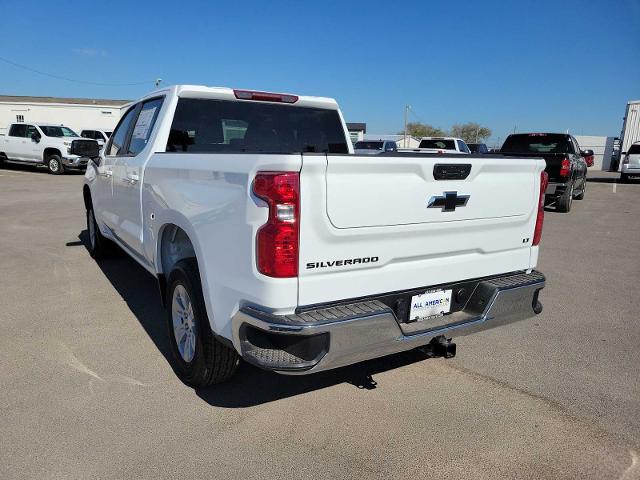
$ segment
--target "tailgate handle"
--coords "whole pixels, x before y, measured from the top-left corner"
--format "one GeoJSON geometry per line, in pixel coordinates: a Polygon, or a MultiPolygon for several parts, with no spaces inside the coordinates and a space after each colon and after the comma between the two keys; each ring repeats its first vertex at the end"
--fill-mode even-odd
{"type": "Polygon", "coordinates": [[[455,180],[466,179],[470,172],[471,168],[471,164],[435,164],[433,171],[433,175],[435,180],[455,180]]]}

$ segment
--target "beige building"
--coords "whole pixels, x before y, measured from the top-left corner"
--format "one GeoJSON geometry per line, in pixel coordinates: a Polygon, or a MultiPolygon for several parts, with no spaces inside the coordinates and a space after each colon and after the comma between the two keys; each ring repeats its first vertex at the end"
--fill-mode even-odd
{"type": "Polygon", "coordinates": [[[12,123],[38,123],[61,124],[69,127],[78,133],[83,129],[113,130],[121,115],[121,108],[131,101],[127,100],[45,97],[0,95],[0,135],[5,134],[8,125],[12,123]]]}

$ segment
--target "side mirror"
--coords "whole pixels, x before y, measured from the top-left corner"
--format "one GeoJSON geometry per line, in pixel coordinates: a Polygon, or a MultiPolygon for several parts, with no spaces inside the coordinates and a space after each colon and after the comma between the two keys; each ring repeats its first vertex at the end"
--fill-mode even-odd
{"type": "Polygon", "coordinates": [[[589,150],[591,149],[587,150],[583,150],[581,153],[582,156],[585,157],[589,156],[593,156],[594,154],[593,150],[589,150]]]}
{"type": "Polygon", "coordinates": [[[33,132],[31,136],[31,140],[35,142],[35,143],[39,143],[40,139],[41,141],[41,137],[37,132],[33,132]]]}

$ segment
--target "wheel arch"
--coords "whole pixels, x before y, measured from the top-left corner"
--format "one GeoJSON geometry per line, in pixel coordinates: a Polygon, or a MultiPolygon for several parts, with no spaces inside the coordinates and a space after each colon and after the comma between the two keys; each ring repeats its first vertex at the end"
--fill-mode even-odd
{"type": "Polygon", "coordinates": [[[92,201],[90,188],[86,183],[83,187],[83,199],[86,211],[87,209],[88,211],[91,206],[92,208],[92,201]]]}
{"type": "Polygon", "coordinates": [[[48,147],[44,149],[43,156],[43,161],[46,162],[46,161],[50,156],[55,155],[62,157],[62,155],[61,151],[57,148],[52,147],[48,147]]]}
{"type": "Polygon", "coordinates": [[[193,234],[188,227],[186,228],[177,223],[167,222],[160,227],[157,234],[157,241],[155,249],[155,255],[156,259],[155,264],[162,305],[167,306],[166,291],[166,286],[167,279],[174,265],[179,261],[186,258],[194,258],[197,264],[199,264],[197,250],[193,234]]]}

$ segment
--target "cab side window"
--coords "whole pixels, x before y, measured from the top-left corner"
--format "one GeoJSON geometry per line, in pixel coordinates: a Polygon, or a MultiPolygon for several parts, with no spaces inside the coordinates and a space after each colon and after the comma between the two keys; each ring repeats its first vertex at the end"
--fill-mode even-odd
{"type": "Polygon", "coordinates": [[[106,151],[106,156],[116,156],[124,154],[124,148],[125,144],[131,124],[135,116],[137,109],[137,105],[130,108],[121,119],[112,136],[108,147],[106,151]]]}

